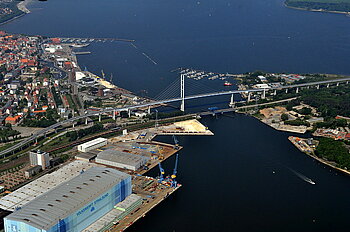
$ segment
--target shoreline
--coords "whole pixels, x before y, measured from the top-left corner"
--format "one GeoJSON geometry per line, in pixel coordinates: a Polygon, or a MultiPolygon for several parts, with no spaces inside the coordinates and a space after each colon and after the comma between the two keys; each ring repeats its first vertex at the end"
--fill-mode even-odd
{"type": "Polygon", "coordinates": [[[7,20],[3,22],[0,22],[0,26],[6,24],[15,20],[21,17],[26,15],[28,13],[24,13],[23,11],[23,13],[19,15],[7,20]]]}
{"type": "Polygon", "coordinates": [[[317,155],[310,154],[303,152],[305,154],[320,162],[325,165],[334,169],[342,173],[350,176],[350,171],[337,167],[328,161],[325,160],[316,156],[317,155]]]}
{"type": "MultiPolygon", "coordinates": [[[[295,137],[293,136],[289,136],[288,139],[299,151],[314,159],[323,164],[342,173],[350,176],[350,171],[337,167],[335,162],[331,162],[319,157],[315,154],[315,150],[311,148],[309,148],[313,150],[311,151],[310,149],[309,152],[305,151],[305,149],[302,149],[302,146],[298,146],[291,137],[295,137]]],[[[302,140],[306,140],[305,138],[301,138],[302,140]]],[[[316,147],[318,145],[317,143],[316,147]]]]}
{"type": "Polygon", "coordinates": [[[291,9],[298,10],[313,12],[328,13],[338,14],[342,14],[347,16],[348,14],[350,17],[350,12],[340,11],[332,11],[320,9],[307,8],[299,7],[290,6],[284,2],[284,6],[291,9]]]}

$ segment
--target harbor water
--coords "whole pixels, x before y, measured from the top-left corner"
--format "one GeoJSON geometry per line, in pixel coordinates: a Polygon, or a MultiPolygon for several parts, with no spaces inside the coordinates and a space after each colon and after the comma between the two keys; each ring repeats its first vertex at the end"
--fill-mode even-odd
{"type": "MultiPolygon", "coordinates": [[[[292,10],[284,7],[283,0],[180,0],[176,1],[144,0],[50,0],[45,2],[33,1],[29,6],[32,13],[0,27],[8,32],[67,37],[102,37],[135,39],[134,46],[125,42],[106,42],[92,43],[81,51],[91,51],[91,54],[78,56],[80,66],[98,74],[103,70],[108,77],[112,72],[115,84],[140,94],[154,96],[176,78],[176,73],[170,71],[180,67],[223,73],[241,73],[257,70],[272,72],[349,74],[350,30],[350,18],[343,15],[292,10]]],[[[272,232],[291,231],[347,231],[347,222],[350,205],[347,200],[350,195],[350,177],[335,172],[298,151],[288,140],[289,133],[276,131],[249,116],[230,114],[226,116],[206,117],[201,120],[216,136],[200,137],[179,137],[180,143],[184,148],[180,153],[178,179],[183,185],[178,191],[129,228],[129,231],[169,232],[178,231],[267,231],[272,232]],[[311,185],[307,178],[316,183],[311,185]]],[[[167,173],[173,172],[174,156],[163,164],[167,173]]],[[[222,81],[204,81],[213,88],[222,88],[222,81]]],[[[159,137],[160,141],[171,142],[171,137],[159,137]]],[[[150,170],[149,175],[156,176],[159,170],[150,170]]]]}

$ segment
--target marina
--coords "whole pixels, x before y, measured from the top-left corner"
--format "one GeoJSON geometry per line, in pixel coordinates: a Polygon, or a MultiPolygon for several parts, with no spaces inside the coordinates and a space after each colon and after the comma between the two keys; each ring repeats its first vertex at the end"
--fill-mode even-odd
{"type": "Polygon", "coordinates": [[[193,68],[179,68],[171,71],[172,72],[176,72],[183,75],[187,78],[197,80],[205,79],[212,80],[217,80],[215,79],[221,80],[225,80],[230,78],[234,78],[240,75],[225,73],[218,73],[205,71],[192,69],[193,68]]]}

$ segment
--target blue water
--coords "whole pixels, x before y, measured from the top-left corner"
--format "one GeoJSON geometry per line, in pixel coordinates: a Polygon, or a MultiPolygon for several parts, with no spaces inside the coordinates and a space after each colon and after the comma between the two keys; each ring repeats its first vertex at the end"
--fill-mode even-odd
{"type": "Polygon", "coordinates": [[[32,13],[0,28],[13,32],[39,34],[50,36],[115,37],[135,39],[138,50],[126,43],[106,43],[94,44],[86,50],[93,51],[92,55],[80,57],[81,65],[99,74],[102,68],[106,74],[113,73],[117,84],[137,92],[143,89],[154,95],[172,81],[174,77],[169,71],[178,67],[189,67],[211,71],[237,73],[258,70],[277,72],[312,72],[349,74],[350,30],[350,18],[342,15],[307,12],[288,9],[283,6],[283,0],[183,0],[171,1],[147,0],[50,0],[46,2],[34,2],[31,7],[32,13]],[[155,65],[141,54],[144,52],[159,64],[155,65]]]}
{"type": "MultiPolygon", "coordinates": [[[[87,49],[93,54],[79,57],[79,64],[98,74],[103,69],[107,75],[113,73],[115,83],[137,93],[146,93],[153,97],[176,78],[176,74],[169,71],[179,67],[190,67],[207,71],[237,73],[258,70],[273,72],[314,73],[330,73],[349,74],[350,32],[350,18],[343,15],[300,11],[285,8],[282,0],[143,0],[49,0],[45,2],[32,2],[31,7],[32,13],[0,28],[12,32],[52,36],[101,37],[114,37],[136,39],[137,50],[129,44],[121,42],[105,43],[93,43],[87,49]],[[142,53],[146,53],[157,65],[148,60],[142,53]]],[[[275,131],[250,117],[230,115],[233,117],[209,117],[202,120],[216,135],[208,137],[181,137],[180,141],[184,148],[181,152],[178,177],[183,187],[131,227],[129,231],[266,231],[270,232],[293,231],[348,231],[348,201],[350,181],[349,177],[338,174],[309,158],[293,147],[287,139],[289,134],[275,131]],[[311,185],[292,173],[290,168],[315,181],[317,185],[311,185]]],[[[170,159],[163,164],[168,172],[172,171],[174,160],[170,159]]],[[[213,88],[222,88],[222,81],[205,82],[213,88]]],[[[157,170],[151,170],[150,175],[157,176],[157,170]]],[[[169,141],[167,137],[158,139],[169,141]]]]}

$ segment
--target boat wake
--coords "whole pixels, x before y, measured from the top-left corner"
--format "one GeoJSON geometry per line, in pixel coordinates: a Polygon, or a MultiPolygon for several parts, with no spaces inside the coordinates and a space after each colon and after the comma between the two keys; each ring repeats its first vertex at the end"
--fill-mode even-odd
{"type": "Polygon", "coordinates": [[[309,183],[310,184],[315,185],[316,183],[309,178],[302,174],[292,169],[288,168],[291,172],[304,181],[309,183]]]}

